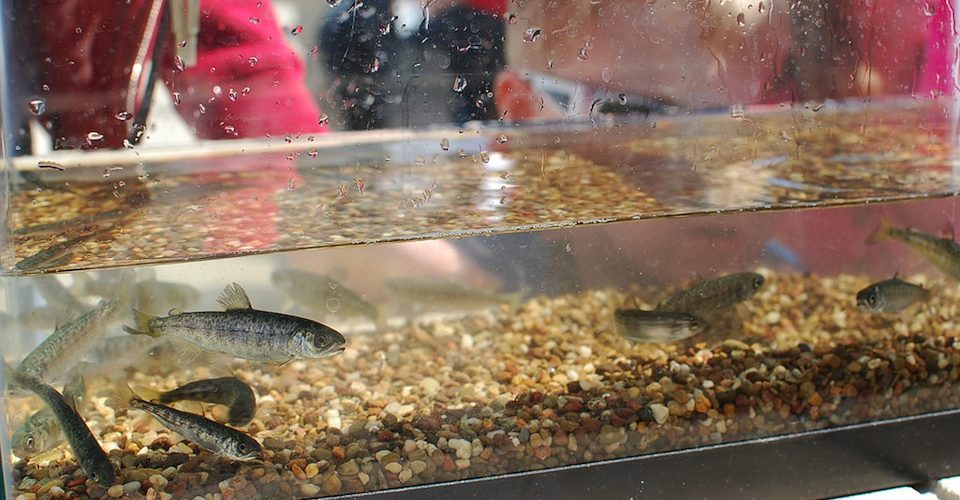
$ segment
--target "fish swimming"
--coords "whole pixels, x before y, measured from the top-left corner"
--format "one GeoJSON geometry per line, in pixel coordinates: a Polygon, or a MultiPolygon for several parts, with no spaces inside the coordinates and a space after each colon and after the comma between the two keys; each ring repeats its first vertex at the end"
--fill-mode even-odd
{"type": "Polygon", "coordinates": [[[65,399],[56,389],[44,383],[38,378],[28,373],[12,369],[4,366],[10,381],[35,393],[43,400],[52,411],[85,474],[93,481],[104,486],[112,485],[116,478],[116,472],[108,457],[80,415],[65,399]]]}
{"type": "Polygon", "coordinates": [[[670,342],[685,339],[700,333],[706,327],[703,320],[691,314],[681,312],[659,311],[652,311],[637,309],[616,309],[614,313],[614,320],[617,333],[634,341],[654,343],[670,342]]]}
{"type": "Polygon", "coordinates": [[[161,404],[149,402],[140,398],[127,386],[121,384],[117,395],[107,400],[106,404],[116,409],[125,408],[132,408],[147,412],[167,427],[206,450],[236,460],[256,460],[262,456],[263,451],[259,442],[245,433],[208,419],[202,416],[178,410],[161,404]]]}
{"type": "Polygon", "coordinates": [[[888,313],[898,313],[916,303],[928,300],[930,296],[930,291],[920,286],[901,280],[896,275],[893,278],[874,283],[859,291],[856,296],[857,306],[864,311],[888,313]]]}
{"type": "Polygon", "coordinates": [[[867,240],[868,245],[881,241],[891,239],[905,243],[942,271],[956,279],[960,279],[960,246],[951,238],[942,238],[908,228],[895,227],[888,218],[883,217],[876,229],[867,240]]]}
{"type": "Polygon", "coordinates": [[[765,281],[762,275],[750,272],[742,272],[697,282],[692,286],[675,294],[656,307],[656,311],[685,312],[699,316],[717,312],[723,312],[732,308],[738,303],[746,300],[753,296],[763,285],[765,281]]]}
{"type": "Polygon", "coordinates": [[[517,304],[522,295],[523,291],[518,291],[507,294],[502,294],[467,288],[451,281],[413,278],[396,278],[385,283],[386,289],[398,300],[411,303],[452,310],[469,310],[487,308],[505,304],[513,306],[517,304]]]}
{"type": "Polygon", "coordinates": [[[60,382],[82,360],[87,353],[101,338],[105,325],[119,310],[119,302],[115,300],[104,300],[96,307],[73,321],[59,327],[37,347],[27,355],[17,368],[17,372],[23,372],[46,383],[60,382]]]}
{"type": "Polygon", "coordinates": [[[335,313],[347,316],[361,316],[376,322],[380,322],[380,313],[377,307],[340,283],[330,277],[297,270],[279,269],[270,274],[272,283],[285,293],[298,305],[312,311],[335,313]]]}
{"type": "Polygon", "coordinates": [[[137,327],[123,326],[125,332],[156,337],[172,337],[189,342],[202,349],[251,360],[281,364],[297,359],[319,359],[335,355],[343,352],[346,341],[340,333],[329,327],[308,319],[284,314],[253,309],[249,299],[243,289],[235,282],[225,288],[218,300],[226,311],[186,312],[163,317],[153,316],[134,310],[137,327]]]}
{"type": "MultiPolygon", "coordinates": [[[[55,447],[64,441],[64,436],[58,420],[51,406],[44,406],[26,419],[14,432],[11,439],[11,448],[16,455],[21,458],[28,458],[55,447]]],[[[77,401],[85,397],[86,390],[83,376],[76,376],[64,389],[62,394],[65,401],[74,411],[78,411],[77,401]]]]}
{"type": "Polygon", "coordinates": [[[184,400],[199,401],[224,405],[229,408],[228,421],[231,425],[240,426],[248,424],[253,418],[256,410],[256,397],[250,386],[235,377],[222,377],[192,381],[173,390],[149,395],[145,391],[139,390],[145,400],[158,402],[167,405],[184,400]]]}

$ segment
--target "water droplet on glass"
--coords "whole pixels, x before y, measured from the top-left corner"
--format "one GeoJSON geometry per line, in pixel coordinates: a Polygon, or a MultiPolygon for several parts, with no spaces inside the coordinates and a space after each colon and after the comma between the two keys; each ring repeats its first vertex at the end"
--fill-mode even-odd
{"type": "Polygon", "coordinates": [[[582,62],[586,61],[588,58],[588,48],[585,44],[585,46],[581,47],[578,52],[577,59],[582,62]]]}
{"type": "Polygon", "coordinates": [[[248,58],[248,62],[251,67],[256,65],[259,61],[257,57],[256,56],[252,56],[248,58]]]}
{"type": "Polygon", "coordinates": [[[762,2],[758,2],[758,9],[759,13],[763,14],[765,12],[766,8],[765,4],[761,1],[762,2]]]}
{"type": "Polygon", "coordinates": [[[82,28],[78,26],[78,27],[75,28],[75,33],[78,34],[82,34],[83,30],[82,28]]]}
{"type": "Polygon", "coordinates": [[[181,104],[181,96],[179,92],[175,92],[172,94],[173,98],[174,104],[178,106],[181,104]]]}
{"type": "Polygon", "coordinates": [[[47,92],[48,92],[52,89],[51,88],[48,84],[43,84],[42,87],[43,90],[47,92]]]}
{"type": "Polygon", "coordinates": [[[416,166],[424,166],[426,163],[426,159],[422,156],[418,156],[413,160],[413,164],[416,166]]]}
{"type": "Polygon", "coordinates": [[[445,151],[449,150],[449,140],[446,138],[442,138],[440,142],[440,146],[443,151],[445,151]]]}
{"type": "Polygon", "coordinates": [[[88,141],[92,142],[99,141],[103,139],[103,135],[101,133],[94,131],[92,131],[88,133],[86,137],[88,141]]]}
{"type": "Polygon", "coordinates": [[[532,43],[536,41],[540,36],[543,31],[539,28],[533,27],[535,28],[528,28],[524,33],[523,39],[525,42],[532,43]]]}
{"type": "Polygon", "coordinates": [[[465,150],[461,148],[461,149],[458,150],[458,157],[461,158],[466,158],[467,156],[467,154],[465,150]]]}
{"type": "Polygon", "coordinates": [[[736,21],[739,27],[746,27],[745,16],[743,13],[739,13],[736,18],[736,21]]]}
{"type": "Polygon", "coordinates": [[[326,308],[329,313],[337,313],[341,307],[341,303],[340,299],[334,297],[327,299],[325,305],[326,308]]]}
{"type": "Polygon", "coordinates": [[[124,110],[120,110],[122,111],[118,111],[115,115],[115,119],[123,121],[129,120],[133,117],[132,113],[129,112],[124,110]]]}
{"type": "Polygon", "coordinates": [[[456,75],[453,85],[453,90],[456,92],[461,92],[465,88],[467,84],[467,79],[460,75],[456,75]]]}
{"type": "Polygon", "coordinates": [[[199,111],[202,115],[206,113],[206,107],[201,103],[202,104],[198,104],[199,111]]]}
{"type": "Polygon", "coordinates": [[[235,126],[231,125],[227,125],[225,126],[224,127],[224,132],[228,135],[235,135],[236,131],[235,130],[235,126]]]}
{"type": "Polygon", "coordinates": [[[241,89],[241,96],[245,96],[249,94],[251,91],[250,87],[243,87],[245,88],[241,89]]]}
{"type": "Polygon", "coordinates": [[[307,153],[310,158],[317,158],[318,156],[318,150],[316,149],[312,149],[307,153]]]}
{"type": "Polygon", "coordinates": [[[546,68],[549,70],[554,68],[554,62],[551,58],[550,60],[548,60],[546,64],[546,68]]]}
{"type": "Polygon", "coordinates": [[[335,7],[341,3],[341,0],[327,0],[327,2],[328,6],[333,7],[335,7]]]}
{"type": "Polygon", "coordinates": [[[256,25],[260,24],[260,19],[257,17],[250,17],[249,20],[250,23],[256,25]]]}
{"type": "Polygon", "coordinates": [[[936,12],[936,8],[933,2],[924,2],[923,9],[923,14],[927,17],[933,17],[936,12]]]}
{"type": "Polygon", "coordinates": [[[323,125],[325,125],[329,123],[329,116],[325,113],[321,113],[318,118],[318,124],[323,125]]]}
{"type": "Polygon", "coordinates": [[[176,69],[180,71],[184,71],[185,67],[184,63],[182,59],[178,54],[174,59],[176,69]]]}
{"type": "Polygon", "coordinates": [[[608,67],[604,67],[601,74],[602,80],[606,83],[611,83],[612,79],[612,70],[608,67]]]}
{"type": "Polygon", "coordinates": [[[490,159],[490,155],[488,151],[482,150],[480,152],[480,158],[483,163],[488,163],[490,159]]]}
{"type": "Polygon", "coordinates": [[[45,100],[37,98],[30,100],[28,104],[30,112],[34,115],[38,116],[44,113],[46,107],[45,100]]]}
{"type": "Polygon", "coordinates": [[[365,186],[365,181],[361,178],[355,178],[354,180],[358,191],[361,196],[364,194],[365,186]]]}
{"type": "Polygon", "coordinates": [[[506,18],[507,16],[507,23],[511,25],[516,24],[518,17],[516,14],[512,13],[507,13],[506,18]]]}
{"type": "Polygon", "coordinates": [[[238,93],[232,88],[230,88],[228,92],[228,98],[232,101],[236,102],[238,98],[238,93]]]}
{"type": "Polygon", "coordinates": [[[625,94],[621,93],[618,97],[620,105],[626,105],[627,103],[627,98],[625,94]]]}
{"type": "Polygon", "coordinates": [[[303,26],[302,25],[298,25],[291,30],[291,35],[295,36],[300,34],[303,30],[303,26]]]}
{"type": "Polygon", "coordinates": [[[391,31],[391,23],[387,23],[387,24],[380,26],[379,31],[381,35],[386,35],[390,33],[391,31]]]}
{"type": "Polygon", "coordinates": [[[381,67],[381,62],[378,57],[374,57],[370,64],[366,69],[366,73],[375,73],[379,71],[381,67]]]}
{"type": "Polygon", "coordinates": [[[508,142],[508,138],[505,134],[501,134],[496,138],[496,142],[500,144],[504,144],[508,142]]]}
{"type": "Polygon", "coordinates": [[[745,116],[744,110],[742,105],[733,105],[730,109],[730,116],[735,119],[742,120],[745,116]]]}

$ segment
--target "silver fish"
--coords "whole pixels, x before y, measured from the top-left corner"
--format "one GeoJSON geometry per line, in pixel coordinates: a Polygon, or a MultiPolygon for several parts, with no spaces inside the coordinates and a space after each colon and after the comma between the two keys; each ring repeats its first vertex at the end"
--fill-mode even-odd
{"type": "MultiPolygon", "coordinates": [[[[51,406],[44,406],[26,419],[14,432],[11,439],[11,446],[13,451],[18,457],[25,458],[33,456],[43,451],[54,448],[63,442],[64,436],[58,420],[51,406]]],[[[64,388],[63,398],[74,411],[78,411],[78,400],[84,398],[86,391],[83,376],[77,376],[64,388]]]]}
{"type": "Polygon", "coordinates": [[[118,306],[119,302],[114,300],[105,300],[96,307],[73,321],[59,327],[24,359],[17,368],[17,372],[22,372],[37,378],[46,383],[55,383],[60,381],[82,360],[86,354],[100,339],[105,325],[119,310],[118,306]]]}
{"type": "Polygon", "coordinates": [[[235,377],[221,377],[193,381],[169,391],[159,393],[149,396],[143,391],[139,391],[144,395],[144,399],[167,405],[184,400],[199,401],[229,406],[228,421],[232,425],[246,425],[253,419],[256,409],[256,397],[250,386],[235,377]]]}
{"type": "Polygon", "coordinates": [[[691,314],[680,312],[658,311],[652,311],[636,309],[616,309],[614,315],[615,324],[618,334],[632,340],[640,342],[659,343],[676,341],[691,337],[701,332],[706,325],[703,320],[691,314]]]}
{"type": "Polygon", "coordinates": [[[149,413],[167,427],[206,450],[236,460],[255,460],[262,456],[263,451],[259,442],[244,433],[208,419],[202,416],[178,410],[161,404],[149,402],[139,398],[128,386],[121,386],[119,393],[107,401],[107,405],[117,408],[131,407],[149,413]]]}
{"type": "Polygon", "coordinates": [[[942,271],[956,279],[960,279],[960,246],[951,238],[942,238],[909,228],[895,227],[890,220],[884,217],[876,229],[867,240],[867,244],[872,244],[885,240],[891,239],[903,242],[920,254],[942,271]]]}
{"type": "Polygon", "coordinates": [[[455,310],[469,310],[486,308],[506,304],[513,306],[519,302],[523,292],[519,291],[506,294],[500,294],[486,291],[467,288],[451,281],[411,278],[398,278],[386,282],[385,287],[397,300],[439,308],[455,310]]]}
{"type": "Polygon", "coordinates": [[[928,300],[931,292],[917,285],[906,282],[894,276],[894,278],[874,283],[859,291],[856,296],[856,301],[859,308],[866,311],[888,313],[898,313],[916,303],[928,300]]]}
{"type": "Polygon", "coordinates": [[[155,337],[175,337],[189,342],[204,350],[221,353],[250,360],[282,364],[295,359],[317,359],[332,356],[343,352],[346,341],[340,333],[327,326],[311,320],[284,314],[253,309],[249,299],[243,289],[235,282],[225,288],[218,301],[226,311],[187,312],[164,317],[151,316],[135,310],[137,328],[123,326],[124,330],[132,334],[140,334],[155,337]]]}
{"type": "Polygon", "coordinates": [[[10,369],[5,367],[9,378],[12,382],[35,393],[49,406],[56,418],[81,467],[88,478],[101,485],[112,485],[116,478],[116,472],[108,457],[82,418],[77,412],[56,389],[44,383],[38,378],[28,373],[10,369]]]}
{"type": "Polygon", "coordinates": [[[280,269],[273,272],[271,276],[272,283],[285,293],[298,305],[312,311],[340,314],[346,316],[361,316],[376,322],[380,321],[380,314],[377,307],[340,283],[330,277],[297,270],[280,269]]]}

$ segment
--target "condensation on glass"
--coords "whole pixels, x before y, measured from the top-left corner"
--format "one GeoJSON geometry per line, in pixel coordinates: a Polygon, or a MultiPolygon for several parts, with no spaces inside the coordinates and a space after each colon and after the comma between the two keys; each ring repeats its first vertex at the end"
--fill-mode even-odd
{"type": "Polygon", "coordinates": [[[0,320],[4,331],[0,437],[6,496],[316,497],[543,469],[888,419],[960,406],[960,346],[956,339],[960,250],[954,242],[957,41],[952,0],[650,2],[525,0],[208,2],[195,0],[101,2],[6,2],[2,18],[3,226],[0,230],[0,320]]]}

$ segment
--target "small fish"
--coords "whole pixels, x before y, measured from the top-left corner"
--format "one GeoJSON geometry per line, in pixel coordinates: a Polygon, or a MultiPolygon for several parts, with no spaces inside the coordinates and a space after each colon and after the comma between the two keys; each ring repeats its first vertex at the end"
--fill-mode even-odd
{"type": "Polygon", "coordinates": [[[685,312],[699,316],[729,310],[738,303],[746,300],[753,296],[763,285],[765,280],[762,275],[750,272],[732,274],[698,282],[692,286],[672,296],[656,308],[657,311],[685,312]]]}
{"type": "Polygon", "coordinates": [[[202,416],[182,411],[160,404],[146,401],[138,397],[128,386],[121,384],[117,395],[107,400],[106,404],[117,409],[130,407],[149,413],[167,427],[206,450],[236,460],[255,460],[261,458],[263,451],[259,442],[244,433],[208,419],[202,416]]]}
{"type": "Polygon", "coordinates": [[[156,337],[168,336],[185,340],[205,350],[229,355],[250,360],[283,364],[294,359],[319,359],[335,355],[343,352],[346,341],[340,333],[320,323],[307,319],[284,314],[253,309],[249,299],[243,289],[235,282],[225,288],[218,300],[226,311],[187,312],[163,317],[153,316],[134,310],[137,327],[123,326],[125,332],[156,337]]]}
{"type": "Polygon", "coordinates": [[[330,277],[297,270],[277,269],[271,275],[271,282],[289,296],[296,304],[309,310],[327,313],[337,313],[346,316],[361,316],[376,322],[380,322],[380,313],[377,307],[340,283],[330,277]]]}
{"type": "Polygon", "coordinates": [[[96,307],[73,321],[59,327],[36,348],[26,356],[17,368],[17,372],[23,372],[46,383],[60,382],[75,366],[83,360],[89,350],[99,341],[106,325],[120,309],[116,300],[104,300],[96,307]]]}
{"type": "Polygon", "coordinates": [[[857,305],[861,310],[874,312],[891,313],[898,313],[916,303],[928,300],[930,295],[930,291],[920,286],[901,280],[895,275],[893,278],[874,283],[859,291],[856,296],[857,305]]]}
{"type": "Polygon", "coordinates": [[[700,333],[705,327],[703,320],[691,314],[680,312],[658,311],[652,311],[637,309],[615,309],[614,318],[618,334],[625,337],[638,342],[660,343],[685,339],[700,333]]]}
{"type": "Polygon", "coordinates": [[[942,271],[956,279],[960,279],[960,246],[951,238],[942,238],[907,228],[900,228],[893,225],[889,219],[883,217],[877,228],[866,241],[870,245],[882,240],[891,239],[903,242],[919,253],[942,271]]]}
{"type": "MultiPolygon", "coordinates": [[[[45,406],[28,417],[14,432],[11,439],[11,446],[14,453],[21,458],[31,457],[57,446],[63,442],[64,436],[58,420],[50,406],[45,406]]],[[[63,398],[74,411],[78,411],[78,400],[85,397],[86,390],[83,376],[77,376],[63,389],[63,398]]]]}
{"type": "Polygon", "coordinates": [[[389,281],[385,284],[386,288],[393,296],[402,301],[439,308],[458,310],[469,310],[487,308],[505,304],[516,306],[523,294],[522,290],[506,294],[502,294],[467,288],[451,281],[411,278],[398,278],[389,281]]]}
{"type": "Polygon", "coordinates": [[[81,467],[86,475],[95,482],[105,486],[112,485],[116,478],[116,472],[108,457],[82,418],[57,390],[28,373],[11,369],[5,366],[4,368],[10,381],[35,393],[49,406],[57,420],[81,467]]]}
{"type": "Polygon", "coordinates": [[[184,400],[199,401],[229,406],[228,421],[231,425],[240,426],[248,424],[253,418],[256,410],[256,399],[253,390],[245,383],[234,377],[222,377],[220,378],[204,379],[190,382],[173,390],[149,395],[147,391],[139,390],[144,399],[167,405],[184,400]]]}
{"type": "Polygon", "coordinates": [[[102,229],[81,228],[75,233],[80,235],[64,241],[55,243],[20,261],[15,264],[13,270],[19,272],[42,270],[63,265],[69,262],[72,257],[72,250],[88,240],[108,232],[110,228],[102,229]]]}
{"type": "Polygon", "coordinates": [[[183,310],[196,304],[200,298],[200,292],[195,288],[185,284],[174,282],[153,280],[134,284],[131,294],[133,307],[151,315],[163,313],[172,309],[183,310]]]}

